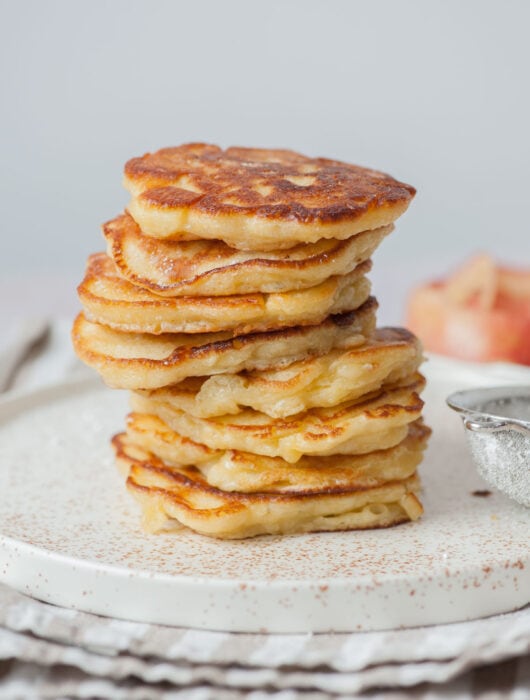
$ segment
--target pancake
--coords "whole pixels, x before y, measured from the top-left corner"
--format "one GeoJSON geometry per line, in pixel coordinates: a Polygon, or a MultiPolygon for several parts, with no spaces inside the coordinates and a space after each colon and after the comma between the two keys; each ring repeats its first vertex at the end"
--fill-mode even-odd
{"type": "Polygon", "coordinates": [[[360,489],[338,493],[281,494],[227,492],[211,487],[196,469],[170,467],[150,453],[131,443],[126,436],[120,435],[113,440],[117,463],[121,471],[127,473],[127,489],[138,499],[143,511],[143,525],[150,532],[187,527],[203,535],[221,538],[234,539],[250,537],[262,534],[280,534],[387,527],[418,518],[424,512],[416,494],[421,487],[417,475],[373,488],[360,489]]]}
{"type": "Polygon", "coordinates": [[[371,262],[366,261],[346,275],[332,277],[317,286],[291,292],[266,294],[260,293],[230,296],[163,298],[130,283],[119,275],[112,260],[102,252],[89,257],[85,278],[77,290],[87,318],[118,330],[137,333],[207,333],[230,330],[238,334],[244,334],[300,325],[316,325],[330,315],[353,310],[365,303],[370,294],[370,283],[364,275],[370,270],[371,262]]]}
{"type": "Polygon", "coordinates": [[[196,466],[217,460],[227,453],[227,451],[217,451],[180,435],[169,427],[159,418],[153,414],[132,412],[127,415],[126,422],[126,432],[128,440],[138,446],[152,453],[170,465],[185,466],[196,466]]]}
{"type": "Polygon", "coordinates": [[[382,240],[393,229],[392,225],[359,234],[343,241],[321,239],[315,243],[298,245],[287,252],[282,250],[258,253],[241,251],[231,248],[221,241],[211,240],[185,241],[165,241],[145,236],[129,214],[124,214],[105,224],[103,229],[107,242],[107,253],[113,260],[122,276],[134,284],[162,296],[222,296],[260,292],[269,293],[290,291],[315,286],[332,276],[347,274],[372,255],[382,240]]]}
{"type": "Polygon", "coordinates": [[[377,303],[373,297],[356,311],[332,316],[316,326],[301,326],[275,331],[235,336],[229,332],[206,334],[174,334],[152,335],[120,332],[90,321],[81,313],[75,320],[72,331],[72,340],[77,354],[85,363],[99,372],[107,384],[116,388],[131,389],[153,389],[179,382],[187,377],[210,375],[226,372],[281,367],[306,357],[324,354],[333,348],[347,348],[362,344],[374,329],[377,303]]]}
{"type": "Polygon", "coordinates": [[[171,405],[171,393],[162,390],[151,397],[136,393],[131,394],[131,407],[134,412],[156,415],[173,430],[181,435],[215,450],[233,449],[273,457],[281,457],[288,462],[295,463],[304,455],[326,456],[333,454],[362,454],[395,446],[407,436],[409,424],[420,417],[423,403],[418,394],[424,386],[424,378],[418,373],[402,386],[386,389],[357,401],[345,402],[333,407],[315,408],[288,418],[274,419],[262,413],[247,408],[236,415],[205,418],[195,417],[171,405]]]}
{"type": "MultiPolygon", "coordinates": [[[[283,418],[317,406],[325,407],[360,398],[364,395],[400,381],[416,372],[423,359],[421,344],[413,334],[402,328],[383,328],[376,331],[363,345],[347,350],[332,350],[319,357],[310,357],[279,369],[218,375],[207,378],[189,378],[178,384],[161,389],[162,394],[174,406],[195,416],[204,418],[239,413],[245,406],[264,413],[274,418],[283,418]]],[[[156,397],[157,389],[146,395],[156,397]]]]}
{"type": "Polygon", "coordinates": [[[127,438],[133,444],[151,453],[171,467],[195,466],[210,485],[225,491],[283,493],[315,493],[324,491],[334,493],[356,489],[380,486],[387,482],[404,479],[413,475],[422,458],[430,430],[419,421],[410,424],[405,439],[394,447],[361,455],[333,455],[325,457],[302,456],[294,465],[278,457],[270,457],[232,450],[214,450],[183,437],[171,429],[160,419],[153,415],[133,413],[127,417],[127,438]]]}
{"type": "Polygon", "coordinates": [[[166,148],[131,160],[126,163],[124,185],[133,196],[127,210],[147,236],[173,240],[190,240],[201,238],[220,240],[237,249],[266,251],[292,248],[300,243],[313,243],[321,239],[346,239],[361,232],[389,225],[405,211],[415,193],[414,188],[378,171],[324,158],[309,158],[292,151],[244,148],[221,149],[217,146],[205,144],[187,144],[174,148],[166,148]]]}

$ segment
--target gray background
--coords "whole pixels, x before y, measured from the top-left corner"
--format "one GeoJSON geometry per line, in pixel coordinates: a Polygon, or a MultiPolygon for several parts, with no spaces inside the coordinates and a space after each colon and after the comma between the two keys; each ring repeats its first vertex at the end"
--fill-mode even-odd
{"type": "Polygon", "coordinates": [[[506,261],[530,263],[530,248],[527,224],[530,150],[529,43],[530,4],[524,0],[291,0],[260,2],[252,0],[123,0],[86,2],[71,0],[15,0],[3,3],[0,26],[1,82],[2,219],[0,268],[1,290],[11,289],[13,279],[25,275],[28,308],[37,303],[46,285],[55,311],[69,311],[73,283],[81,277],[87,253],[104,247],[98,225],[118,213],[128,200],[120,182],[124,160],[153,149],[195,139],[230,144],[288,147],[313,155],[335,157],[382,169],[418,187],[417,200],[375,257],[374,280],[390,317],[399,316],[405,292],[414,281],[442,272],[475,250],[490,250],[506,261]]]}

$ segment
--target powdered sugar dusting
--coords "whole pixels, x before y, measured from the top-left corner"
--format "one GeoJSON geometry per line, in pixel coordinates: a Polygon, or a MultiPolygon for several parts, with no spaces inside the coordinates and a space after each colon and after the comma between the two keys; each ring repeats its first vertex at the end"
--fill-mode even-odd
{"type": "Polygon", "coordinates": [[[468,431],[469,444],[478,469],[484,479],[523,505],[530,506],[530,437],[511,429],[484,433],[468,431]]]}

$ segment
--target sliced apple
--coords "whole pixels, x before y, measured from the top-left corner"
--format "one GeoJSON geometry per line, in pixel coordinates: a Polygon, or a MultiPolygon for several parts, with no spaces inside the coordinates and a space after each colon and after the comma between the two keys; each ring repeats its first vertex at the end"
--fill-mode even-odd
{"type": "Polygon", "coordinates": [[[419,287],[411,295],[407,311],[407,326],[419,336],[427,350],[473,361],[509,361],[530,365],[530,271],[499,267],[490,256],[480,255],[469,261],[449,278],[419,287]]]}

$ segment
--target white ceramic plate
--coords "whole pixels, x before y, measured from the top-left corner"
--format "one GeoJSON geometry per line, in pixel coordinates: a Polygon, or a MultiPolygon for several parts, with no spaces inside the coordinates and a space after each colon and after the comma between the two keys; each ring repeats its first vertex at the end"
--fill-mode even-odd
{"type": "Polygon", "coordinates": [[[488,489],[471,464],[459,418],[444,406],[446,394],[469,385],[530,382],[530,370],[502,365],[476,366],[433,357],[425,367],[428,380],[426,417],[434,432],[422,470],[425,514],[419,521],[386,530],[261,538],[238,542],[215,541],[187,532],[147,536],[140,530],[138,509],[126,492],[114,466],[108,438],[123,427],[127,396],[93,382],[57,386],[29,395],[4,399],[0,406],[0,580],[28,594],[59,605],[130,620],[234,631],[302,632],[370,630],[452,622],[517,609],[530,601],[530,511],[497,493],[479,497],[472,492],[488,489]]]}

